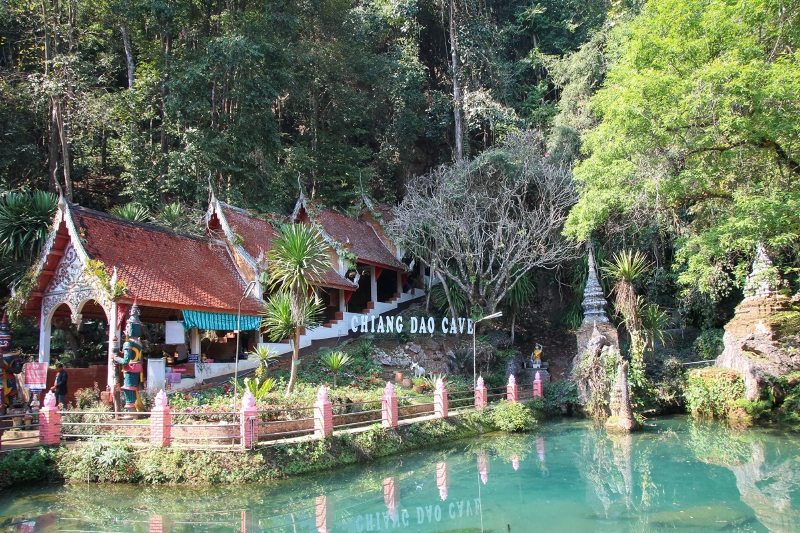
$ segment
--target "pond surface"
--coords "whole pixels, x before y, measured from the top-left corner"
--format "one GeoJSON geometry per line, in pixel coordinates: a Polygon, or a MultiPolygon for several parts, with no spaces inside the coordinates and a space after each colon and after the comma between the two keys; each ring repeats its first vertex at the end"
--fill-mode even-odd
{"type": "Polygon", "coordinates": [[[0,528],[13,531],[171,531],[367,532],[377,531],[526,533],[530,532],[705,531],[800,531],[800,446],[795,435],[757,429],[739,433],[717,425],[694,425],[682,417],[653,422],[646,432],[630,436],[610,436],[582,421],[547,423],[538,433],[521,436],[494,435],[456,443],[448,447],[391,457],[371,464],[265,485],[194,488],[87,485],[31,490],[0,496],[0,528]]]}

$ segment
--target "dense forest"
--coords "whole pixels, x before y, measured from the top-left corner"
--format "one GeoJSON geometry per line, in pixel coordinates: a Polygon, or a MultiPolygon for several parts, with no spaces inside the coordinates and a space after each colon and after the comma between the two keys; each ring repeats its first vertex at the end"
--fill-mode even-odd
{"type": "MultiPolygon", "coordinates": [[[[791,0],[301,0],[6,0],[0,6],[0,186],[5,197],[0,209],[0,247],[6,262],[21,266],[3,274],[9,283],[31,257],[37,235],[21,235],[46,218],[47,206],[25,204],[19,192],[60,190],[76,203],[105,210],[127,205],[169,221],[178,205],[186,214],[204,208],[210,187],[231,203],[262,211],[287,212],[301,189],[325,205],[345,209],[363,193],[391,204],[400,203],[414,177],[500,149],[507,138],[533,129],[548,160],[570,170],[579,196],[566,221],[565,235],[575,242],[594,241],[601,259],[623,248],[641,250],[653,264],[642,287],[648,297],[698,327],[720,327],[735,305],[757,242],[765,243],[790,284],[795,283],[800,257],[800,1],[791,0]]],[[[578,289],[584,268],[564,277],[578,289]]]]}

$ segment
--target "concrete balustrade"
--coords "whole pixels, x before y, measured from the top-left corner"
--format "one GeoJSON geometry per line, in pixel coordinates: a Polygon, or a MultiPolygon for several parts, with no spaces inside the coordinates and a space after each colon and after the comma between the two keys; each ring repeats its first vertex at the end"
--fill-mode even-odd
{"type": "Polygon", "coordinates": [[[535,374],[535,378],[533,384],[533,397],[543,397],[543,383],[539,370],[535,374]]]}
{"type": "Polygon", "coordinates": [[[56,397],[52,391],[48,391],[45,397],[43,406],[39,412],[39,436],[40,444],[47,445],[59,445],[61,441],[61,419],[56,402],[56,397]]]}
{"type": "Polygon", "coordinates": [[[488,404],[488,392],[483,379],[480,375],[477,380],[475,391],[475,407],[477,410],[481,410],[485,408],[488,404]]]}
{"type": "Polygon", "coordinates": [[[436,386],[434,394],[434,413],[437,418],[447,418],[449,415],[449,405],[448,394],[443,381],[440,377],[436,382],[436,386]]]}
{"type": "Polygon", "coordinates": [[[398,399],[395,392],[393,384],[391,382],[387,382],[382,400],[382,426],[386,428],[397,428],[399,421],[398,399]]]}
{"type": "Polygon", "coordinates": [[[507,387],[507,400],[511,402],[517,402],[519,399],[519,392],[515,377],[512,373],[509,377],[507,387]]]}
{"type": "Polygon", "coordinates": [[[246,391],[242,398],[242,403],[240,421],[240,442],[243,447],[250,450],[258,442],[259,430],[259,426],[258,413],[254,396],[250,391],[246,391]]]}
{"type": "Polygon", "coordinates": [[[329,399],[327,388],[325,386],[321,386],[318,392],[317,399],[314,410],[314,418],[315,436],[318,438],[324,438],[330,436],[333,432],[334,425],[333,420],[332,405],[329,399]]]}
{"type": "Polygon", "coordinates": [[[157,447],[166,447],[171,445],[171,429],[172,425],[171,418],[171,414],[166,393],[162,390],[155,396],[154,406],[151,412],[150,425],[150,444],[157,447]]]}

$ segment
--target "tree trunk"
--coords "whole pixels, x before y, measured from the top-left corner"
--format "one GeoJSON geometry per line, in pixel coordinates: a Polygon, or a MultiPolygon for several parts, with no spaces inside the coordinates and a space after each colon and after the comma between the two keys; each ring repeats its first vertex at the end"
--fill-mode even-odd
{"type": "Polygon", "coordinates": [[[128,83],[129,89],[132,89],[134,85],[134,80],[135,64],[132,49],[130,38],[127,28],[123,23],[120,27],[123,43],[127,67],[128,83]]]}
{"type": "Polygon", "coordinates": [[[463,129],[461,88],[458,76],[458,44],[455,0],[450,0],[449,9],[450,18],[449,22],[451,54],[451,65],[453,85],[454,132],[455,140],[455,153],[456,161],[463,161],[463,129]]]}
{"type": "Polygon", "coordinates": [[[515,329],[516,313],[512,313],[511,328],[511,335],[510,333],[511,339],[511,345],[513,346],[515,342],[515,329]]]}
{"type": "Polygon", "coordinates": [[[450,294],[449,288],[444,277],[439,273],[437,271],[437,276],[442,286],[448,305],[450,312],[452,318],[456,318],[458,313],[453,304],[450,294]]]}
{"type": "Polygon", "coordinates": [[[58,167],[58,126],[55,98],[51,96],[50,101],[49,141],[48,139],[48,172],[49,182],[51,190],[56,191],[60,190],[59,180],[57,175],[58,167]]]}
{"type": "Polygon", "coordinates": [[[300,328],[296,327],[294,333],[292,358],[290,376],[286,391],[285,396],[289,397],[293,391],[297,376],[297,369],[299,365],[299,360],[300,328]]]}
{"type": "Polygon", "coordinates": [[[59,99],[55,99],[55,112],[59,139],[60,137],[62,169],[64,182],[64,195],[69,202],[73,201],[73,186],[71,178],[70,165],[70,151],[66,125],[65,124],[62,101],[59,99]]]}

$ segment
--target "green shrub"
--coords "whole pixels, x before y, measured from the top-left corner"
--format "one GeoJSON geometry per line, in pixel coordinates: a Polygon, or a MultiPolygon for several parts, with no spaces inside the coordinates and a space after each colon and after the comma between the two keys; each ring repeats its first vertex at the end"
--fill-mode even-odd
{"type": "Polygon", "coordinates": [[[709,360],[717,358],[722,352],[724,347],[723,340],[724,331],[721,329],[708,329],[703,331],[692,344],[692,350],[695,360],[709,360]]]}
{"type": "Polygon", "coordinates": [[[140,479],[137,474],[134,449],[129,443],[121,440],[96,438],[88,441],[84,444],[60,449],[57,458],[59,471],[65,480],[69,482],[136,482],[140,479]]]}
{"type": "Polygon", "coordinates": [[[18,485],[29,486],[34,483],[47,481],[57,476],[55,468],[55,450],[48,448],[41,448],[33,450],[12,450],[0,455],[0,490],[18,485]]]}
{"type": "Polygon", "coordinates": [[[567,380],[544,382],[543,391],[543,400],[541,409],[546,416],[558,416],[562,414],[573,406],[577,405],[578,401],[577,389],[574,382],[567,380]]]}
{"type": "Polygon", "coordinates": [[[741,377],[736,371],[714,367],[693,370],[688,373],[687,384],[684,393],[688,410],[697,418],[726,418],[735,406],[736,401],[744,398],[745,388],[741,377]]]}
{"type": "Polygon", "coordinates": [[[530,407],[520,402],[511,402],[503,400],[496,405],[492,411],[492,421],[497,428],[503,431],[511,432],[531,431],[536,425],[536,420],[530,407]]]}

